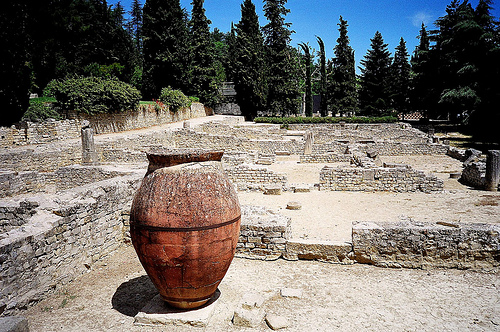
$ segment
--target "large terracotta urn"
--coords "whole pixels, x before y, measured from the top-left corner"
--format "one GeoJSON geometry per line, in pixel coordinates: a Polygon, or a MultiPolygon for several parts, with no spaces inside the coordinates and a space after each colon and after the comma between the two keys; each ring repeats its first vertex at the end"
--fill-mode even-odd
{"type": "Polygon", "coordinates": [[[159,291],[162,299],[172,306],[185,309],[196,308],[208,302],[215,293],[233,259],[239,235],[241,215],[239,203],[235,189],[223,171],[220,162],[223,152],[185,149],[147,153],[149,168],[132,203],[130,219],[132,243],[144,268],[159,291]]]}

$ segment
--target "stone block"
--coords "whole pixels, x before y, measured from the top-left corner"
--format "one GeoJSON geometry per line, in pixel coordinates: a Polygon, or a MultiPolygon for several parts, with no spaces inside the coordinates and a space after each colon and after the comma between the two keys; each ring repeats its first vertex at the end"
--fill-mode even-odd
{"type": "Polygon", "coordinates": [[[187,311],[170,307],[162,300],[159,294],[152,299],[134,318],[134,324],[137,325],[154,326],[177,325],[183,325],[199,327],[204,327],[206,326],[216,307],[220,296],[220,292],[218,289],[213,298],[205,305],[199,308],[190,310],[187,311]]]}
{"type": "Polygon", "coordinates": [[[350,243],[329,241],[310,240],[300,239],[292,239],[287,241],[286,246],[286,257],[293,259],[317,260],[345,264],[350,264],[354,263],[351,259],[352,246],[350,243]]]}
{"type": "Polygon", "coordinates": [[[269,327],[273,330],[277,330],[289,327],[289,325],[288,321],[285,317],[273,314],[267,314],[266,317],[266,322],[269,327]]]}
{"type": "Polygon", "coordinates": [[[303,289],[289,288],[283,288],[282,290],[281,288],[280,295],[283,297],[291,298],[295,298],[299,299],[302,298],[303,291],[301,290],[303,289]]]}
{"type": "Polygon", "coordinates": [[[294,201],[290,201],[292,202],[288,202],[287,205],[286,209],[293,210],[300,210],[302,207],[301,203],[294,201]]]}
{"type": "Polygon", "coordinates": [[[268,186],[264,186],[264,194],[267,195],[281,195],[282,190],[281,186],[278,186],[270,185],[268,186]]]}
{"type": "Polygon", "coordinates": [[[240,307],[235,310],[232,321],[234,325],[239,327],[254,328],[258,327],[264,321],[265,313],[262,308],[252,309],[247,309],[240,307]]]}
{"type": "Polygon", "coordinates": [[[5,317],[0,317],[0,331],[5,332],[25,332],[29,331],[29,327],[27,319],[23,317],[19,316],[9,316],[5,317]]]}

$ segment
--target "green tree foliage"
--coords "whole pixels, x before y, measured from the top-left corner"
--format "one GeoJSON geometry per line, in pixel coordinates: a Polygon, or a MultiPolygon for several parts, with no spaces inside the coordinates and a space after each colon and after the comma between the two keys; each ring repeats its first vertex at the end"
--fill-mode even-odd
{"type": "Polygon", "coordinates": [[[130,79],[130,83],[138,89],[142,90],[142,80],[144,60],[143,55],[143,10],[142,5],[139,0],[133,0],[131,10],[129,11],[130,19],[126,25],[127,31],[132,38],[133,48],[133,55],[134,61],[133,70],[130,79]]]}
{"type": "Polygon", "coordinates": [[[371,46],[361,63],[361,78],[360,101],[360,105],[363,112],[368,115],[379,115],[384,113],[389,109],[390,105],[389,95],[390,91],[390,71],[391,59],[390,54],[387,48],[388,45],[384,43],[381,33],[377,31],[371,41],[371,46]]]}
{"type": "Polygon", "coordinates": [[[339,37],[337,40],[337,44],[334,49],[335,58],[331,61],[330,76],[328,82],[329,109],[333,112],[352,112],[357,110],[358,98],[357,85],[355,67],[354,51],[349,44],[349,40],[347,27],[348,27],[347,21],[340,16],[339,31],[339,37]]]}
{"type": "Polygon", "coordinates": [[[263,29],[267,56],[268,88],[267,108],[270,113],[277,115],[288,115],[298,113],[300,103],[297,78],[299,77],[298,72],[297,60],[293,50],[289,45],[291,38],[292,31],[290,29],[291,24],[285,22],[285,16],[289,13],[289,9],[285,8],[286,0],[265,0],[264,5],[264,12],[266,17],[269,22],[263,29]]]}
{"type": "Polygon", "coordinates": [[[236,26],[236,35],[230,51],[232,60],[232,73],[237,94],[236,98],[243,115],[249,120],[253,120],[258,112],[263,112],[266,105],[267,86],[265,66],[264,40],[260,28],[255,6],[251,0],[244,0],[241,6],[241,20],[236,26]]]}
{"type": "Polygon", "coordinates": [[[143,9],[143,25],[142,29],[143,43],[144,68],[143,73],[143,94],[147,99],[155,98],[160,94],[160,90],[166,86],[170,86],[175,89],[180,89],[184,91],[189,87],[189,65],[190,61],[189,52],[189,35],[187,15],[185,11],[181,7],[179,0],[147,0],[143,9]]]}
{"type": "Polygon", "coordinates": [[[433,105],[432,101],[437,99],[435,90],[436,82],[438,81],[436,63],[432,59],[433,54],[431,53],[430,46],[430,41],[428,33],[424,24],[423,23],[419,34],[419,43],[413,53],[411,60],[411,67],[413,75],[411,82],[411,95],[410,93],[411,106],[413,110],[423,112],[431,115],[436,107],[433,105]]]}
{"type": "Polygon", "coordinates": [[[310,46],[304,43],[300,43],[299,45],[304,52],[305,68],[305,115],[308,117],[312,117],[313,109],[313,103],[312,80],[312,59],[310,50],[310,46]]]}
{"type": "Polygon", "coordinates": [[[20,120],[29,103],[28,96],[30,85],[30,70],[27,64],[29,58],[26,51],[30,45],[26,28],[28,20],[28,7],[26,1],[8,1],[2,5],[0,12],[0,42],[3,50],[0,59],[0,103],[2,111],[0,118],[0,125],[4,126],[8,126],[20,120]]]}
{"type": "Polygon", "coordinates": [[[175,90],[170,87],[166,87],[161,90],[160,101],[164,103],[169,106],[171,110],[175,112],[180,109],[190,107],[192,102],[187,96],[185,96],[183,92],[179,90],[175,90]]]}
{"type": "Polygon", "coordinates": [[[320,80],[319,93],[321,101],[320,102],[320,112],[322,117],[327,116],[327,107],[328,103],[327,96],[327,76],[326,61],[325,46],[323,40],[317,36],[317,40],[320,47],[319,53],[320,59],[320,80]]]}
{"type": "Polygon", "coordinates": [[[218,84],[222,83],[217,81],[216,63],[214,57],[214,48],[211,37],[209,28],[211,21],[207,19],[203,5],[204,0],[193,0],[192,4],[193,6],[190,24],[190,40],[191,38],[190,53],[192,54],[191,73],[192,80],[190,87],[190,94],[198,97],[202,103],[206,104],[213,107],[217,102],[219,98],[218,84]]]}
{"type": "Polygon", "coordinates": [[[391,87],[391,93],[390,98],[394,109],[399,112],[408,113],[410,109],[410,77],[411,67],[408,60],[409,56],[406,46],[406,43],[402,37],[399,44],[396,48],[391,66],[391,81],[390,79],[391,87]]]}
{"type": "Polygon", "coordinates": [[[51,82],[48,86],[50,90],[44,94],[55,97],[57,101],[56,104],[62,111],[76,111],[89,114],[111,112],[116,112],[134,109],[138,106],[141,95],[139,91],[130,85],[115,79],[106,79],[95,77],[78,77],[61,80],[56,80],[51,82]]]}

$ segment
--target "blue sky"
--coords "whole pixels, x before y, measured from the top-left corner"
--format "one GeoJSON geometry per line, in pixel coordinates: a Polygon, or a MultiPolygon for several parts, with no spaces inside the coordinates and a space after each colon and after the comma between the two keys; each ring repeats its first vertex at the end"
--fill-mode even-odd
{"type": "MultiPolygon", "coordinates": [[[[339,16],[343,17],[349,23],[348,34],[352,46],[355,51],[355,57],[357,65],[370,47],[370,40],[378,29],[381,33],[392,54],[402,36],[405,40],[410,55],[418,43],[417,39],[422,21],[426,24],[429,30],[434,28],[433,24],[439,17],[444,16],[446,7],[452,0],[416,0],[412,1],[392,0],[289,0],[286,6],[291,12],[286,16],[286,21],[293,24],[291,28],[294,32],[291,45],[295,47],[301,42],[308,42],[315,50],[319,49],[315,36],[321,37],[325,44],[327,58],[333,57],[333,51],[338,35],[338,28],[339,16]]],[[[212,22],[211,29],[217,28],[224,32],[230,31],[231,22],[238,23],[241,17],[241,4],[244,0],[205,0],[206,15],[212,22]]],[[[262,10],[263,4],[262,0],[254,0],[262,27],[267,21],[262,10]]],[[[496,0],[494,1],[492,15],[498,19],[500,15],[496,0]]],[[[181,0],[181,6],[191,11],[191,0],[181,0]]],[[[128,12],[131,0],[121,0],[122,4],[128,12]]],[[[475,8],[479,0],[470,0],[471,5],[475,8]]],[[[108,4],[115,4],[118,0],[108,0],[108,4]]]]}

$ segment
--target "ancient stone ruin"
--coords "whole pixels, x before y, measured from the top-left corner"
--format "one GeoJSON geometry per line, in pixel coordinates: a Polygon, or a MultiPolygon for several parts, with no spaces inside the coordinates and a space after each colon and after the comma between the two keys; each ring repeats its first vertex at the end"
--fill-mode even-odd
{"type": "MultiPolygon", "coordinates": [[[[93,121],[84,124],[78,120],[53,121],[39,124],[28,124],[24,128],[2,128],[2,149],[0,157],[0,313],[4,315],[26,308],[89,269],[99,260],[130,241],[130,204],[147,167],[146,152],[156,148],[193,148],[223,150],[222,167],[240,194],[266,195],[269,201],[280,194],[310,195],[314,192],[354,192],[414,195],[445,195],[445,180],[406,164],[392,163],[383,160],[394,156],[449,156],[465,162],[461,181],[475,187],[498,186],[498,154],[492,154],[494,169],[487,171],[479,154],[455,149],[404,123],[384,124],[333,124],[291,125],[287,130],[275,125],[245,123],[242,117],[226,116],[204,117],[205,109],[197,106],[170,126],[171,118],[158,121],[154,112],[142,114],[143,128],[155,123],[158,127],[120,132],[135,129],[125,124],[134,122],[124,119],[122,128],[115,128],[110,124],[117,119],[93,121]],[[315,183],[290,183],[288,173],[279,170],[280,163],[291,161],[298,167],[318,167],[315,183]],[[73,128],[63,136],[64,128],[73,128]],[[491,180],[483,180],[488,173],[491,180]]],[[[498,268],[500,264],[500,227],[497,220],[491,223],[487,220],[472,224],[423,222],[411,220],[379,222],[360,220],[351,226],[352,236],[349,241],[335,242],[293,237],[293,217],[264,206],[243,205],[241,230],[237,251],[237,257],[267,260],[282,258],[290,260],[311,259],[342,264],[366,263],[384,267],[486,269],[498,268]]],[[[295,196],[289,210],[285,201],[282,207],[291,213],[304,210],[300,203],[300,196],[295,196]]]]}

